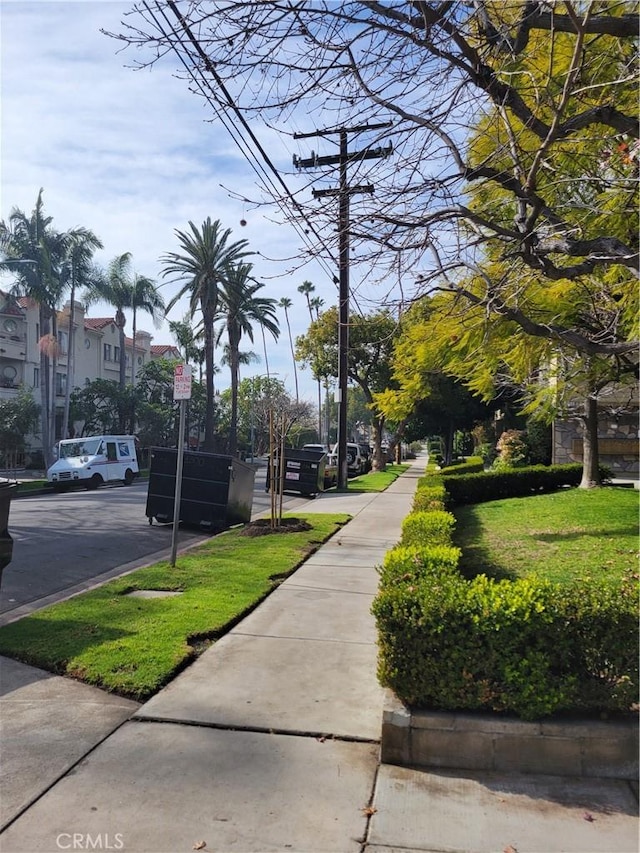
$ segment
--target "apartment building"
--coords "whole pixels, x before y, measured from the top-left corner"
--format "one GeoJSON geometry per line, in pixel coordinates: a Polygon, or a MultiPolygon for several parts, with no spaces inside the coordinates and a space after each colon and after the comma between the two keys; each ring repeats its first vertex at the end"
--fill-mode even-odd
{"type": "MultiPolygon", "coordinates": [[[[22,384],[31,389],[36,402],[40,403],[40,353],[38,343],[41,337],[38,305],[30,300],[0,291],[0,400],[14,397],[22,384]]],[[[82,304],[76,302],[74,322],[74,387],[82,387],[87,383],[99,378],[118,381],[120,365],[120,339],[113,318],[98,318],[88,317],[82,304]]],[[[180,358],[179,350],[174,345],[152,345],[152,335],[144,330],[136,330],[135,353],[132,338],[125,337],[127,376],[129,382],[149,361],[157,358],[180,358]]],[[[55,383],[56,407],[61,415],[56,419],[59,430],[68,376],[70,302],[57,314],[58,332],[58,350],[55,383]]],[[[35,440],[31,446],[38,446],[35,440]]]]}

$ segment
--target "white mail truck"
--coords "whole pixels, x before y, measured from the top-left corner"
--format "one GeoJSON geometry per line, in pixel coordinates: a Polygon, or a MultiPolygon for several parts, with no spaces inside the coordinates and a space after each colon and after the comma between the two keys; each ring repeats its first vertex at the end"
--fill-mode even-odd
{"type": "Polygon", "coordinates": [[[120,481],[125,485],[130,485],[139,472],[135,436],[104,435],[62,440],[58,444],[58,460],[47,470],[47,479],[57,491],[62,491],[74,485],[82,485],[87,489],[96,489],[104,483],[120,481]]]}

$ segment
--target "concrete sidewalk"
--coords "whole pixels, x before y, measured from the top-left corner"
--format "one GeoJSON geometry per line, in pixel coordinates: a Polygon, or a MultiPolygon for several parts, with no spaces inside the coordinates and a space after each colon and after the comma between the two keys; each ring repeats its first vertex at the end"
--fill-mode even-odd
{"type": "Polygon", "coordinates": [[[2,853],[93,849],[169,853],[193,850],[247,853],[404,853],[410,851],[512,851],[534,853],[610,851],[633,853],[638,850],[635,797],[628,783],[552,777],[418,771],[378,764],[383,692],[377,682],[375,632],[370,606],[377,587],[376,565],[399,538],[401,521],[407,514],[425,460],[420,460],[383,494],[326,494],[304,507],[311,512],[348,511],[354,518],[256,609],[161,692],[141,706],[16,663],[3,661],[2,721],[7,730],[1,776],[9,781],[9,800],[2,796],[4,832],[0,836],[2,853]]]}

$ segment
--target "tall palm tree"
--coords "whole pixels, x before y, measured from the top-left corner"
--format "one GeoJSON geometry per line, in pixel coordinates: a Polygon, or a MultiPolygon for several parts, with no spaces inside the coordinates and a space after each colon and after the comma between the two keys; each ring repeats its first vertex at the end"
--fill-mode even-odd
{"type": "Polygon", "coordinates": [[[189,231],[175,231],[182,251],[166,253],[162,259],[164,264],[163,277],[172,276],[171,280],[184,283],[167,306],[167,313],[184,296],[188,294],[190,314],[192,319],[198,309],[202,314],[205,349],[206,379],[206,402],[204,451],[214,450],[214,324],[217,315],[220,286],[225,280],[229,266],[252,253],[247,250],[248,242],[244,239],[229,244],[231,229],[222,230],[219,220],[213,221],[208,217],[199,228],[189,221],[189,231]]]}
{"type": "Polygon", "coordinates": [[[160,325],[165,312],[165,305],[154,281],[142,275],[134,274],[131,289],[132,329],[132,359],[131,384],[135,387],[136,369],[136,356],[137,311],[141,310],[149,314],[156,328],[160,325]]]}
{"type": "Polygon", "coordinates": [[[321,297],[317,297],[317,296],[310,299],[309,302],[310,309],[315,313],[315,317],[316,321],[319,317],[320,309],[324,306],[325,302],[321,297]]]}
{"type": "Polygon", "coordinates": [[[67,249],[66,256],[63,266],[63,280],[68,285],[70,293],[69,329],[68,336],[67,376],[61,435],[63,439],[68,437],[69,431],[70,394],[74,384],[75,362],[75,307],[76,291],[78,287],[91,288],[100,277],[93,263],[93,257],[95,250],[103,248],[103,244],[95,234],[88,229],[80,227],[67,232],[67,249]]]}
{"type": "Polygon", "coordinates": [[[114,323],[119,333],[119,384],[122,391],[125,387],[126,377],[125,327],[126,323],[125,309],[132,304],[132,257],[130,252],[126,252],[110,260],[106,272],[87,289],[86,296],[88,302],[103,301],[116,309],[114,323]]]}
{"type": "Polygon", "coordinates": [[[284,311],[287,327],[294,373],[294,377],[296,397],[296,402],[299,402],[299,394],[297,372],[293,342],[288,312],[288,309],[293,305],[292,300],[287,297],[281,297],[278,304],[284,311]]]}
{"type": "Polygon", "coordinates": [[[42,198],[43,189],[40,189],[35,206],[30,216],[17,208],[12,209],[7,222],[0,222],[0,251],[3,257],[0,267],[16,273],[17,281],[13,289],[14,294],[28,298],[38,305],[39,314],[40,386],[41,418],[41,435],[45,467],[49,467],[53,459],[52,446],[55,439],[55,397],[51,370],[55,371],[56,340],[52,333],[55,329],[55,309],[60,297],[61,287],[60,266],[65,253],[65,236],[52,228],[52,217],[45,216],[42,198]]]}
{"type": "Polygon", "coordinates": [[[228,453],[233,456],[237,453],[237,426],[240,341],[244,333],[253,344],[253,323],[257,323],[277,339],[280,332],[276,312],[276,300],[255,295],[264,285],[255,281],[251,276],[252,264],[240,262],[228,266],[225,281],[220,291],[220,312],[224,315],[229,347],[229,361],[231,373],[231,409],[228,453]]]}
{"type": "MultiPolygon", "coordinates": [[[[315,292],[315,287],[310,281],[306,280],[296,289],[305,296],[310,317],[310,321],[313,322],[314,316],[313,302],[318,298],[315,296],[312,302],[311,294],[315,292]]],[[[322,440],[322,400],[321,381],[320,377],[316,377],[318,397],[318,435],[321,442],[322,440]]],[[[326,443],[330,440],[327,432],[326,443]]]]}

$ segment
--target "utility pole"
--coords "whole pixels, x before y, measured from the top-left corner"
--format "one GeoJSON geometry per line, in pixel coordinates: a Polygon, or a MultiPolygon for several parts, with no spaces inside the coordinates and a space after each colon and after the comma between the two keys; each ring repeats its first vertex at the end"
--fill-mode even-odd
{"type": "Polygon", "coordinates": [[[294,155],[292,164],[299,169],[335,165],[339,167],[339,188],[313,191],[314,198],[337,196],[339,200],[338,229],[339,233],[339,319],[338,342],[338,434],[337,439],[338,491],[346,491],[348,478],[346,449],[347,441],[347,399],[348,365],[349,299],[349,200],[351,195],[375,192],[371,184],[349,187],[347,169],[349,163],[386,157],[392,153],[392,145],[349,152],[348,147],[348,134],[381,129],[392,126],[390,122],[353,127],[294,134],[294,140],[318,136],[339,135],[340,151],[336,156],[319,156],[313,152],[311,158],[301,159],[294,155]]]}

